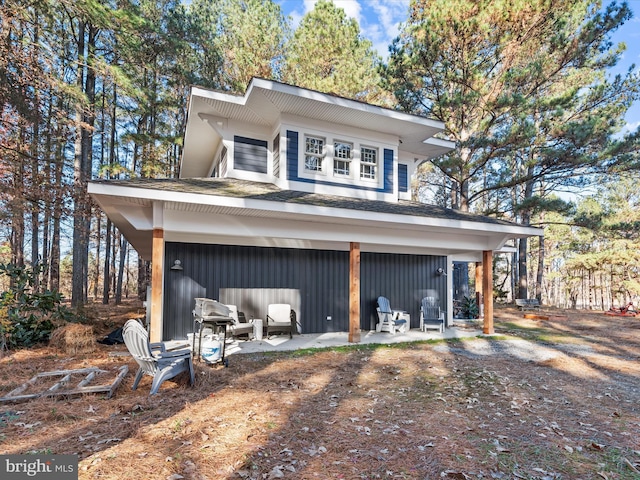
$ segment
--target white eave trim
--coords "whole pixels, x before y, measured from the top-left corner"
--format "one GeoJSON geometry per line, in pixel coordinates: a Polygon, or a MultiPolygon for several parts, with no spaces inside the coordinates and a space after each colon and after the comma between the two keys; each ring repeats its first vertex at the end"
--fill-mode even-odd
{"type": "MultiPolygon", "coordinates": [[[[466,230],[471,231],[486,231],[487,223],[453,219],[446,219],[379,212],[374,212],[333,207],[328,207],[243,198],[182,192],[178,192],[103,184],[89,182],[88,187],[88,192],[95,195],[106,195],[114,197],[121,197],[142,199],[178,203],[204,205],[280,213],[284,215],[304,215],[328,218],[334,222],[337,217],[343,220],[351,220],[360,224],[369,222],[373,225],[383,223],[401,225],[405,228],[411,226],[466,230]]],[[[515,225],[507,225],[491,223],[491,232],[520,237],[537,236],[543,235],[543,230],[538,228],[515,225]]]]}
{"type": "Polygon", "coordinates": [[[243,96],[230,94],[195,86],[191,87],[191,97],[196,96],[241,105],[246,105],[253,93],[254,89],[263,89],[277,92],[322,103],[339,106],[378,115],[392,119],[408,122],[442,130],[444,129],[444,122],[385,108],[341,97],[330,95],[320,92],[260,78],[253,78],[243,96]]]}
{"type": "Polygon", "coordinates": [[[452,149],[452,150],[455,149],[456,144],[452,141],[437,138],[431,137],[423,141],[424,144],[440,147],[452,149]]]}

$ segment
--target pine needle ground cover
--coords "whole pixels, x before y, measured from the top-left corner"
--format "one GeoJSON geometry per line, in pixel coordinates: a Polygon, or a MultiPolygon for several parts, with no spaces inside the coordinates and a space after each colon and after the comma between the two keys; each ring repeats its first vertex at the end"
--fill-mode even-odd
{"type": "MultiPolygon", "coordinates": [[[[109,371],[127,364],[131,371],[111,399],[98,395],[56,399],[46,398],[0,406],[0,452],[8,454],[38,453],[79,454],[81,479],[340,479],[478,479],[640,479],[640,318],[610,318],[598,312],[561,312],[567,319],[546,321],[526,319],[516,309],[496,309],[496,329],[500,337],[453,342],[363,346],[272,354],[231,355],[229,368],[197,364],[196,388],[190,388],[185,374],[164,383],[158,395],[149,397],[151,377],[145,378],[136,392],[130,390],[136,368],[123,346],[96,345],[93,353],[70,355],[52,347],[13,352],[0,360],[0,397],[41,371],[96,367],[109,371]]],[[[119,319],[111,317],[106,325],[119,324],[119,319]]]]}

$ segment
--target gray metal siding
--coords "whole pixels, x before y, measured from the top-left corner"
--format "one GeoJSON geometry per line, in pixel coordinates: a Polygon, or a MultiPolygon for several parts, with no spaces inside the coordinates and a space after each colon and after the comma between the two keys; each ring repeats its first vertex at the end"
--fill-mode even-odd
{"type": "MultiPolygon", "coordinates": [[[[186,334],[193,329],[192,311],[195,297],[207,297],[238,306],[238,310],[247,318],[265,318],[269,303],[291,303],[301,333],[347,332],[349,328],[349,253],[344,251],[314,250],[176,243],[166,242],[165,257],[164,339],[186,338],[186,334]],[[170,267],[176,259],[182,261],[183,271],[171,271],[170,267]]],[[[377,317],[375,309],[377,296],[386,296],[394,309],[407,310],[411,315],[412,328],[419,327],[419,301],[431,290],[437,291],[444,308],[446,295],[445,277],[436,276],[435,272],[438,267],[446,268],[446,257],[365,253],[361,255],[361,329],[366,330],[374,329],[377,317]]]]}
{"type": "Polygon", "coordinates": [[[239,136],[234,136],[234,165],[236,169],[248,171],[267,174],[267,142],[262,140],[253,139],[239,136]]]}
{"type": "Polygon", "coordinates": [[[193,328],[192,312],[195,297],[205,297],[236,305],[246,318],[265,318],[269,303],[288,303],[292,305],[300,333],[317,333],[348,330],[348,252],[216,245],[167,243],[165,247],[166,264],[171,266],[176,258],[182,261],[183,271],[173,271],[168,268],[165,273],[164,327],[163,338],[184,338],[193,328]],[[325,319],[331,315],[331,322],[325,319]]]}
{"type": "Polygon", "coordinates": [[[446,277],[435,274],[437,267],[446,268],[446,257],[421,255],[387,254],[363,252],[361,256],[361,329],[366,330],[374,329],[377,322],[376,303],[378,297],[383,296],[389,299],[392,309],[397,310],[403,310],[409,313],[411,317],[411,328],[419,328],[420,301],[431,291],[435,291],[440,300],[442,310],[446,309],[446,277]]]}

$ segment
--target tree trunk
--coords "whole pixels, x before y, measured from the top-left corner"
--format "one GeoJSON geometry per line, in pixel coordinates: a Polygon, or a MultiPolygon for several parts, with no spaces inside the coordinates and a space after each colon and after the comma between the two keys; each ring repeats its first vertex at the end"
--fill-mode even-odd
{"type": "Polygon", "coordinates": [[[95,257],[93,277],[93,284],[92,295],[95,302],[98,298],[98,293],[100,277],[100,267],[101,245],[102,212],[96,211],[95,218],[96,216],[95,241],[95,257]]]}
{"type": "MultiPolygon", "coordinates": [[[[84,190],[83,186],[84,174],[83,161],[86,161],[83,149],[84,144],[85,128],[82,123],[83,117],[83,107],[79,102],[76,106],[76,132],[74,160],[74,212],[73,217],[74,221],[73,242],[72,289],[71,305],[75,306],[84,303],[83,288],[84,283],[82,262],[84,219],[84,190]]],[[[85,91],[84,79],[85,73],[85,25],[84,21],[79,21],[77,51],[78,60],[77,85],[81,91],[85,91]]]]}
{"type": "Polygon", "coordinates": [[[88,269],[88,257],[90,217],[90,206],[86,191],[87,182],[90,177],[92,158],[92,133],[95,116],[94,112],[95,102],[95,72],[93,68],[95,61],[95,42],[97,34],[97,29],[89,24],[86,29],[88,30],[88,37],[86,59],[86,80],[82,81],[85,74],[83,58],[85,50],[85,25],[81,23],[78,41],[78,56],[81,61],[78,74],[78,82],[86,96],[87,102],[86,110],[79,104],[76,109],[76,114],[78,133],[76,139],[76,151],[74,169],[74,219],[73,250],[72,289],[71,305],[75,306],[87,303],[88,269]]]}
{"type": "MultiPolygon", "coordinates": [[[[527,265],[528,249],[528,238],[521,238],[519,244],[519,265],[518,298],[523,299],[528,298],[528,269],[527,265]]],[[[525,201],[533,197],[534,189],[534,180],[530,180],[525,183],[525,188],[523,194],[523,198],[525,201]]],[[[526,226],[530,226],[531,216],[531,212],[528,208],[522,211],[521,218],[522,224],[526,226]]],[[[529,178],[533,178],[533,166],[529,166],[527,173],[529,178]]]]}
{"type": "MultiPolygon", "coordinates": [[[[110,267],[111,258],[112,226],[110,219],[107,218],[105,245],[104,275],[103,282],[103,295],[102,304],[108,304],[110,295],[110,278],[111,274],[110,267]]],[[[110,119],[109,157],[110,166],[114,164],[116,160],[115,157],[116,127],[117,103],[117,86],[114,82],[113,87],[113,94],[111,106],[110,119]]],[[[107,174],[107,179],[111,178],[111,173],[109,168],[107,174]]]]}
{"type": "Polygon", "coordinates": [[[536,292],[535,296],[542,304],[542,296],[544,272],[545,254],[546,253],[544,240],[544,236],[538,236],[539,241],[538,264],[536,278],[536,292]]]}
{"type": "Polygon", "coordinates": [[[111,221],[108,217],[107,219],[105,241],[105,251],[103,285],[103,294],[102,303],[106,305],[109,303],[110,284],[110,278],[111,244],[111,234],[112,226],[111,221]]]}
{"type": "Polygon", "coordinates": [[[460,211],[467,212],[469,211],[469,181],[465,180],[459,183],[459,198],[460,196],[459,207],[460,211]]]}
{"type": "MultiPolygon", "coordinates": [[[[61,219],[63,211],[64,196],[63,189],[63,167],[64,163],[63,148],[63,142],[57,142],[56,152],[54,158],[54,182],[55,188],[53,196],[52,227],[51,251],[49,269],[49,289],[57,291],[60,289],[60,245],[61,219]]],[[[63,127],[59,125],[56,131],[56,138],[62,138],[63,127]]],[[[62,98],[59,101],[59,107],[62,107],[62,98]]]]}
{"type": "Polygon", "coordinates": [[[139,256],[138,259],[138,271],[137,294],[139,299],[144,301],[149,300],[145,297],[147,296],[147,288],[150,283],[150,263],[139,256]]]}
{"type": "Polygon", "coordinates": [[[119,265],[115,297],[115,301],[116,305],[122,304],[122,290],[123,276],[126,263],[125,262],[127,254],[128,247],[128,243],[122,234],[121,236],[120,247],[119,265]]]}
{"type": "MultiPolygon", "coordinates": [[[[40,96],[37,86],[33,90],[33,104],[35,108],[33,123],[31,145],[31,198],[31,262],[34,269],[34,283],[33,287],[35,291],[39,291],[41,279],[36,266],[39,262],[39,244],[40,240],[39,235],[40,224],[39,220],[40,212],[40,208],[39,204],[41,183],[39,171],[39,158],[40,124],[41,119],[40,108],[40,96]]],[[[39,38],[39,16],[36,11],[34,21],[33,46],[37,49],[39,38]]],[[[34,56],[38,56],[39,52],[35,51],[34,56]]]]}
{"type": "MultiPolygon", "coordinates": [[[[47,200],[44,204],[44,211],[42,225],[42,251],[41,256],[44,269],[42,273],[44,288],[49,288],[49,274],[50,270],[49,259],[50,237],[49,239],[50,230],[51,214],[54,202],[55,194],[50,193],[45,196],[47,200]]],[[[52,191],[55,192],[57,185],[52,177],[51,166],[54,159],[54,155],[52,151],[52,137],[53,129],[52,122],[53,98],[49,95],[46,130],[46,135],[43,160],[44,160],[44,167],[43,176],[44,182],[48,185],[53,185],[52,191]]]]}
{"type": "Polygon", "coordinates": [[[589,268],[587,277],[588,279],[588,308],[589,310],[593,310],[594,297],[593,290],[594,292],[594,285],[593,270],[589,268]]]}
{"type": "MultiPolygon", "coordinates": [[[[14,197],[10,204],[11,206],[11,234],[10,238],[11,256],[11,262],[17,266],[24,266],[24,238],[25,234],[24,217],[24,207],[23,203],[24,193],[24,163],[22,153],[18,151],[13,165],[14,197]]],[[[24,128],[21,125],[19,136],[22,145],[26,144],[24,128]]]]}
{"type": "Polygon", "coordinates": [[[518,297],[516,298],[523,299],[528,298],[528,286],[527,277],[528,273],[527,268],[527,264],[528,238],[522,238],[519,240],[518,253],[518,268],[519,272],[518,283],[518,297]]]}
{"type": "Polygon", "coordinates": [[[113,232],[111,238],[111,246],[112,252],[110,257],[111,261],[110,272],[110,279],[109,279],[111,291],[115,294],[116,288],[116,256],[120,242],[121,233],[113,226],[113,232]]]}

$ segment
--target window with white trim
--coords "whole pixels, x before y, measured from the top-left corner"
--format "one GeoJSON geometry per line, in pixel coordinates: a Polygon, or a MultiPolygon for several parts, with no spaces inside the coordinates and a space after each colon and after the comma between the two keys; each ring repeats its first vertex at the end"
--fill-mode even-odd
{"type": "Polygon", "coordinates": [[[305,170],[315,172],[323,172],[323,161],[325,154],[325,139],[323,138],[311,136],[305,136],[305,170]]]}
{"type": "Polygon", "coordinates": [[[360,177],[363,179],[375,180],[376,178],[377,169],[378,149],[376,148],[367,147],[361,146],[360,173],[360,177]]]}
{"type": "Polygon", "coordinates": [[[334,157],[333,168],[334,174],[348,176],[350,175],[350,165],[352,158],[353,144],[345,142],[336,141],[334,144],[334,157]]]}

